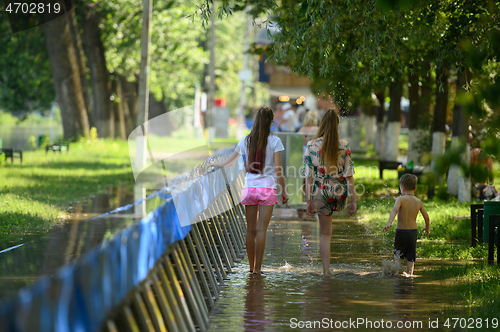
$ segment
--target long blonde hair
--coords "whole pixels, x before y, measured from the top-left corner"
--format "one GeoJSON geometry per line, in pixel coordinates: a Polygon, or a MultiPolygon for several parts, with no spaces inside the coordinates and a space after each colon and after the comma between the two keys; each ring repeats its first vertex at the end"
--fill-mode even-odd
{"type": "Polygon", "coordinates": [[[307,112],[304,119],[303,126],[307,127],[310,126],[317,126],[318,124],[318,114],[316,111],[312,110],[307,112]]]}
{"type": "Polygon", "coordinates": [[[316,135],[316,139],[323,137],[322,153],[322,157],[324,162],[329,162],[333,166],[338,166],[339,138],[338,127],[339,119],[337,114],[334,109],[327,110],[322,118],[316,135]]]}

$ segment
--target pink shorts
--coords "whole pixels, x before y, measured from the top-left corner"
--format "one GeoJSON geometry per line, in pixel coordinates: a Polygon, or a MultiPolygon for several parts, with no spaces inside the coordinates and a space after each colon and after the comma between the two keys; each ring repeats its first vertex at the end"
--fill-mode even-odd
{"type": "Polygon", "coordinates": [[[269,188],[244,188],[242,191],[242,205],[273,205],[277,204],[277,190],[269,188]]]}

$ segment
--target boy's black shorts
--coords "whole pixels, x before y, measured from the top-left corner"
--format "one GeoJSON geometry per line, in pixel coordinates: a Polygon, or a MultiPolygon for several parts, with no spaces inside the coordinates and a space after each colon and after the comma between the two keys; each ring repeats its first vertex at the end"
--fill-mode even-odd
{"type": "Polygon", "coordinates": [[[417,229],[397,229],[394,244],[394,255],[399,255],[400,258],[405,258],[409,261],[415,262],[416,258],[416,245],[418,233],[417,229]]]}

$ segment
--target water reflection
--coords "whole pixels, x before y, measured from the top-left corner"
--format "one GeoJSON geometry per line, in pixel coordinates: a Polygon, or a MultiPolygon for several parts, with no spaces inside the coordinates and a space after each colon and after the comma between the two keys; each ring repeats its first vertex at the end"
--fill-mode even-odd
{"type": "MultiPolygon", "coordinates": [[[[382,272],[382,259],[392,258],[391,244],[372,234],[367,233],[363,226],[352,220],[333,220],[331,276],[323,276],[319,251],[319,224],[313,220],[277,220],[276,215],[290,217],[292,213],[278,210],[269,227],[263,266],[264,275],[257,278],[247,273],[249,263],[244,261],[236,269],[211,316],[210,330],[278,331],[295,329],[302,330],[315,330],[326,329],[345,330],[349,329],[336,324],[361,319],[358,329],[380,331],[376,326],[382,319],[386,322],[408,322],[412,324],[407,330],[416,331],[420,322],[425,330],[430,319],[442,318],[445,310],[452,302],[452,297],[440,282],[426,277],[405,278],[400,275],[385,277],[382,272]]],[[[431,267],[442,263],[438,261],[419,260],[419,266],[431,267]]]]}
{"type": "MultiPolygon", "coordinates": [[[[131,225],[162,204],[165,201],[157,197],[148,200],[140,206],[140,211],[134,211],[133,207],[102,217],[97,217],[119,207],[133,203],[135,200],[133,184],[118,188],[111,188],[105,193],[97,195],[71,207],[71,217],[62,225],[54,228],[46,235],[37,238],[18,247],[0,254],[0,299],[17,294],[20,289],[28,287],[41,275],[53,275],[62,266],[86,253],[104,240],[111,238],[120,231],[131,225]]],[[[142,198],[151,193],[141,189],[142,198]]]]}
{"type": "Polygon", "coordinates": [[[266,328],[266,326],[272,325],[272,312],[271,308],[266,308],[266,296],[271,293],[265,288],[265,278],[259,275],[252,275],[247,280],[245,291],[246,292],[245,299],[244,324],[244,330],[249,332],[257,331],[261,331],[266,328]]]}

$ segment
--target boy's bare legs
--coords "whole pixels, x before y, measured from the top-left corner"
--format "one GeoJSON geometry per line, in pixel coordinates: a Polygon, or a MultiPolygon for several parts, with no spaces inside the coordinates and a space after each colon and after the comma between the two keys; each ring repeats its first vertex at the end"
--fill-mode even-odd
{"type": "Polygon", "coordinates": [[[413,276],[414,264],[415,263],[411,261],[407,261],[407,272],[409,276],[413,276]]]}
{"type": "Polygon", "coordinates": [[[259,205],[245,205],[247,224],[246,247],[247,254],[249,262],[250,267],[250,271],[254,271],[255,259],[255,248],[257,228],[257,223],[258,211],[259,205]]]}
{"type": "Polygon", "coordinates": [[[332,216],[326,216],[319,214],[318,215],[320,223],[320,231],[321,235],[320,240],[320,252],[323,268],[324,275],[329,275],[330,259],[330,245],[332,233],[332,216]]]}
{"type": "MultiPolygon", "coordinates": [[[[255,244],[255,263],[253,271],[259,274],[261,273],[261,269],[266,241],[266,234],[269,223],[272,216],[274,205],[260,205],[259,208],[258,223],[257,221],[255,244]]],[[[247,249],[248,252],[248,246],[247,249]]]]}

